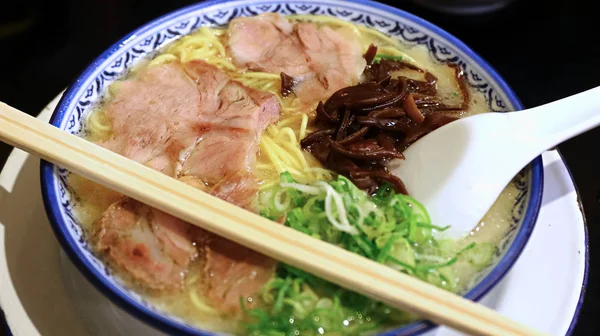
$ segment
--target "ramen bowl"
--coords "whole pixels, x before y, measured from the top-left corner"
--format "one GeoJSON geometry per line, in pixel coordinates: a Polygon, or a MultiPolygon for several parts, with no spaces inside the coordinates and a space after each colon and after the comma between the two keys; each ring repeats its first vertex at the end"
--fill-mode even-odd
{"type": "MultiPolygon", "coordinates": [[[[251,16],[266,12],[275,12],[283,15],[308,14],[329,16],[374,28],[401,42],[409,48],[416,47],[424,48],[436,62],[445,63],[452,62],[460,65],[470,86],[484,95],[489,111],[502,112],[523,109],[519,100],[498,74],[483,60],[459,40],[434,25],[409,13],[371,1],[355,0],[348,1],[328,0],[277,1],[264,0],[260,1],[209,1],[190,6],[161,17],[132,32],[116,43],[91,63],[66,91],[51,118],[51,124],[66,132],[77,135],[82,129],[85,115],[101,100],[108,85],[123,76],[140,61],[155,54],[158,49],[206,25],[221,26],[240,16],[251,16]]],[[[84,276],[112,301],[142,321],[162,331],[172,334],[199,335],[212,335],[160,309],[123,283],[91,249],[74,210],[76,199],[69,185],[69,171],[45,162],[41,162],[41,185],[45,207],[53,229],[64,250],[84,276]]],[[[542,160],[539,156],[514,178],[515,196],[503,219],[508,227],[498,246],[498,250],[494,263],[483,271],[463,295],[467,299],[478,300],[495,286],[511,268],[521,253],[534,227],[541,205],[543,178],[542,160]]],[[[436,326],[426,321],[417,321],[386,332],[382,335],[405,335],[421,333],[436,326]]]]}

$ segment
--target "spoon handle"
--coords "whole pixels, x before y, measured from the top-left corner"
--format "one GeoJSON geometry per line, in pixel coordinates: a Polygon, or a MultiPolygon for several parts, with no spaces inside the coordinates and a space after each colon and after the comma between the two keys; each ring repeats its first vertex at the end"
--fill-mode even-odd
{"type": "Polygon", "coordinates": [[[576,136],[600,125],[600,86],[587,91],[553,102],[523,111],[510,113],[514,123],[517,125],[520,132],[519,138],[531,151],[529,159],[533,158],[548,149],[576,136]]]}

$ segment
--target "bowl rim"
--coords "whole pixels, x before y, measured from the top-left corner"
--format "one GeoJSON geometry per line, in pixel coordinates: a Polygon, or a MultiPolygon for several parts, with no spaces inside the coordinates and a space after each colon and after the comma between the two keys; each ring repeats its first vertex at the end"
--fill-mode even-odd
{"type": "MultiPolygon", "coordinates": [[[[107,281],[104,273],[100,272],[74,247],[77,243],[76,239],[69,234],[66,223],[57,206],[58,198],[52,187],[55,165],[41,159],[40,168],[40,177],[43,201],[47,216],[57,239],[66,253],[79,270],[97,289],[120,307],[140,320],[168,334],[180,334],[202,336],[210,336],[214,334],[168,317],[141,304],[123,293],[116,287],[107,281]]],[[[527,208],[523,217],[522,226],[516,234],[512,243],[495,267],[474,287],[462,296],[477,302],[496,285],[510,270],[522,252],[533,231],[541,206],[544,178],[542,158],[541,154],[530,163],[531,177],[527,208]]],[[[163,15],[144,24],[125,35],[96,58],[78,75],[62,96],[50,119],[50,124],[58,127],[66,114],[68,103],[72,101],[84,82],[103,61],[122,48],[130,38],[166,22],[194,11],[212,6],[237,1],[235,0],[210,0],[183,7],[163,15]]],[[[451,45],[466,55],[488,75],[515,108],[516,111],[524,108],[515,93],[506,83],[496,70],[465,44],[441,28],[415,15],[394,7],[370,0],[345,0],[348,2],[385,11],[414,23],[431,31],[445,40],[451,45]]],[[[415,335],[437,327],[436,325],[428,321],[417,321],[396,329],[384,332],[380,336],[415,335]]],[[[283,2],[270,0],[271,3],[283,2]]],[[[319,3],[313,0],[309,2],[319,3]]]]}

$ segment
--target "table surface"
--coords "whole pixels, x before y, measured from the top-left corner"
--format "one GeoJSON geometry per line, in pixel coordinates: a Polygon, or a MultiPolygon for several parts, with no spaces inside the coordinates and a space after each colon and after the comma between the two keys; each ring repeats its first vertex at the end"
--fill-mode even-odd
{"type": "MultiPolygon", "coordinates": [[[[599,1],[555,0],[516,0],[502,10],[489,14],[464,17],[438,13],[424,8],[410,1],[382,1],[413,13],[443,28],[463,41],[490,63],[516,92],[526,107],[538,106],[600,85],[600,44],[597,40],[599,1]]],[[[32,114],[37,114],[57,94],[62,90],[101,52],[129,31],[162,14],[197,1],[173,0],[169,1],[103,0],[19,0],[0,7],[0,100],[32,114]],[[16,20],[22,25],[5,25],[16,20]]],[[[600,228],[594,227],[600,220],[599,198],[600,194],[600,159],[596,145],[600,143],[600,128],[563,143],[559,148],[564,156],[578,186],[587,219],[591,247],[600,243],[600,228]]],[[[591,262],[589,283],[575,335],[586,335],[600,329],[600,321],[598,317],[600,278],[597,272],[600,267],[600,251],[590,248],[591,262]]],[[[12,147],[0,143],[0,166],[3,166],[12,147]]]]}

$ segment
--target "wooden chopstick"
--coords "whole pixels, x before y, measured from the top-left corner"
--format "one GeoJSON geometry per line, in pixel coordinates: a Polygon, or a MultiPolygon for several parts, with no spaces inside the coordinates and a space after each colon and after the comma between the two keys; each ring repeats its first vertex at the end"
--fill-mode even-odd
{"type": "Polygon", "coordinates": [[[416,314],[435,323],[442,324],[470,334],[483,335],[541,335],[542,333],[511,320],[483,306],[328,243],[321,241],[282,225],[275,224],[269,220],[185,184],[154,170],[52,126],[0,102],[0,140],[87,178],[200,227],[278,260],[307,271],[322,278],[390,305],[416,314]]]}

